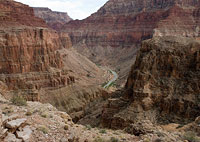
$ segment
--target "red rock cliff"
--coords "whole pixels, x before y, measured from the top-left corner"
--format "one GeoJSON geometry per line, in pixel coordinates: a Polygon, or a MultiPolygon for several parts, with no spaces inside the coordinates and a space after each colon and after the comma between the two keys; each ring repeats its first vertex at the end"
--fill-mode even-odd
{"type": "Polygon", "coordinates": [[[69,33],[73,44],[78,50],[80,52],[88,57],[92,60],[98,63],[109,65],[116,69],[119,73],[120,79],[127,75],[131,65],[134,61],[138,45],[142,40],[150,38],[154,36],[161,36],[170,35],[185,36],[194,37],[199,36],[199,10],[200,2],[196,0],[109,0],[100,10],[89,17],[83,20],[79,21],[78,20],[67,23],[63,28],[63,30],[69,33]]]}
{"type": "Polygon", "coordinates": [[[190,120],[194,121],[200,114],[199,110],[200,108],[199,102],[200,100],[199,96],[200,90],[200,44],[199,40],[189,38],[165,37],[156,37],[154,38],[143,42],[142,46],[139,52],[135,63],[132,68],[127,81],[124,93],[121,93],[122,97],[120,99],[119,97],[111,99],[109,101],[103,112],[103,125],[112,128],[132,128],[132,124],[142,120],[146,120],[147,119],[154,123],[166,123],[173,122],[179,123],[190,120]]]}
{"type": "MultiPolygon", "coordinates": [[[[12,90],[29,90],[33,96],[35,91],[40,88],[64,86],[70,83],[70,79],[73,83],[74,80],[69,77],[62,68],[63,64],[62,57],[58,51],[58,49],[71,47],[69,36],[66,34],[59,34],[54,31],[47,28],[47,26],[43,20],[34,16],[33,9],[27,6],[17,2],[4,0],[6,1],[0,1],[0,66],[0,80],[8,85],[8,88],[12,90]]],[[[30,100],[38,100],[37,93],[36,96],[29,97],[30,100]]]]}

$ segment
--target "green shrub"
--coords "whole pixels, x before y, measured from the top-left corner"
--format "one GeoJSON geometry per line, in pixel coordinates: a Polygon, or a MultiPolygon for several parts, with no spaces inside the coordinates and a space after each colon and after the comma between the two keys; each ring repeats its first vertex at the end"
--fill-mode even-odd
{"type": "Polygon", "coordinates": [[[29,110],[27,113],[26,111],[26,116],[31,116],[32,114],[31,110],[30,112],[29,110]]]}
{"type": "Polygon", "coordinates": [[[44,126],[41,126],[37,129],[40,131],[44,133],[45,134],[49,133],[48,132],[48,128],[44,126]]]}
{"type": "Polygon", "coordinates": [[[18,96],[13,96],[11,100],[12,104],[19,106],[26,106],[27,105],[27,101],[21,96],[17,95],[18,96]]]}
{"type": "Polygon", "coordinates": [[[64,128],[64,130],[68,130],[69,129],[68,125],[65,125],[64,128]]]}
{"type": "Polygon", "coordinates": [[[92,127],[89,125],[84,126],[88,129],[86,130],[91,130],[92,127]]]}
{"type": "Polygon", "coordinates": [[[105,129],[101,129],[99,132],[99,133],[106,134],[107,133],[105,129]]]}
{"type": "Polygon", "coordinates": [[[101,138],[102,137],[99,137],[95,138],[96,139],[92,142],[104,142],[106,141],[101,138]]]}
{"type": "Polygon", "coordinates": [[[5,107],[2,113],[6,115],[10,114],[10,113],[14,112],[14,111],[12,107],[5,107]]]}
{"type": "Polygon", "coordinates": [[[119,139],[114,137],[111,137],[110,140],[110,142],[119,142],[119,139]]]}
{"type": "Polygon", "coordinates": [[[190,142],[200,142],[200,139],[195,132],[189,131],[187,132],[183,135],[183,139],[186,140],[188,140],[190,142]]]}

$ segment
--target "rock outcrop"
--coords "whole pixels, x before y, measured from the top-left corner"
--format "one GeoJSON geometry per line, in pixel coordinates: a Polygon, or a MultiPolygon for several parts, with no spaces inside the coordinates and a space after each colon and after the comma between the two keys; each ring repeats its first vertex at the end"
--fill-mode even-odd
{"type": "Polygon", "coordinates": [[[65,111],[79,110],[92,100],[95,100],[96,98],[101,96],[101,92],[100,85],[104,83],[110,74],[99,67],[86,58],[79,54],[71,48],[71,40],[67,33],[59,33],[52,29],[49,29],[47,24],[41,19],[34,16],[33,8],[31,8],[26,5],[10,0],[2,0],[0,3],[0,85],[0,91],[5,97],[10,99],[14,95],[21,95],[29,101],[39,101],[52,104],[65,111]],[[80,95],[84,98],[79,99],[80,95]],[[73,102],[69,100],[73,98],[73,102]],[[77,103],[73,105],[74,101],[77,103]]]}
{"type": "MultiPolygon", "coordinates": [[[[73,123],[71,117],[67,113],[59,111],[50,104],[42,104],[38,102],[27,102],[27,106],[17,106],[13,105],[9,102],[1,100],[2,96],[0,96],[0,108],[3,109],[3,114],[4,124],[0,123],[0,130],[0,142],[38,142],[42,141],[49,142],[53,141],[66,142],[83,142],[106,141],[110,141],[114,139],[118,141],[125,140],[128,142],[139,142],[139,138],[135,136],[125,133],[118,133],[117,131],[109,130],[103,130],[107,132],[103,136],[99,129],[87,127],[82,125],[78,125],[73,123]],[[4,135],[1,135],[3,133],[4,131],[4,135]]],[[[0,117],[2,114],[0,111],[0,117]]]]}
{"type": "Polygon", "coordinates": [[[148,39],[154,36],[167,36],[171,35],[195,37],[199,35],[199,1],[195,0],[155,0],[109,0],[106,4],[95,13],[89,17],[85,19],[80,21],[78,20],[72,21],[64,25],[63,30],[69,34],[72,40],[73,46],[76,47],[79,52],[85,55],[94,62],[99,63],[105,65],[109,65],[115,69],[119,74],[119,80],[126,79],[127,76],[132,63],[134,62],[137,52],[142,40],[148,39]]]}
{"type": "Polygon", "coordinates": [[[62,27],[62,26],[72,20],[72,18],[70,18],[68,14],[64,12],[60,12],[52,11],[52,10],[48,8],[38,7],[34,7],[33,10],[34,8],[34,13],[36,17],[42,18],[47,24],[47,25],[53,29],[57,30],[58,32],[62,27]]]}
{"type": "Polygon", "coordinates": [[[109,100],[109,101],[103,112],[103,118],[102,122],[103,126],[117,129],[121,128],[125,128],[129,129],[132,128],[132,124],[139,122],[142,120],[150,120],[153,124],[177,122],[178,123],[182,123],[190,121],[194,121],[196,117],[200,116],[199,94],[200,92],[200,70],[199,66],[200,50],[200,41],[192,38],[170,37],[155,37],[152,39],[144,41],[129,75],[127,83],[126,82],[125,92],[121,93],[121,97],[118,96],[109,100]]]}
{"type": "Polygon", "coordinates": [[[38,18],[34,16],[33,9],[23,4],[12,1],[1,1],[0,4],[1,10],[0,21],[0,50],[1,54],[0,61],[0,80],[6,84],[10,90],[25,90],[26,93],[31,94],[26,98],[29,100],[39,100],[37,90],[41,88],[48,87],[64,86],[71,82],[75,82],[64,72],[66,71],[62,70],[63,64],[62,58],[58,50],[62,48],[68,48],[71,46],[69,38],[67,34],[59,34],[52,30],[47,29],[47,26],[43,20],[38,18]]]}
{"type": "Polygon", "coordinates": [[[43,27],[47,27],[47,26],[43,20],[34,16],[34,12],[32,8],[31,8],[27,5],[22,4],[11,0],[1,0],[0,3],[0,27],[9,27],[22,26],[26,26],[43,27]],[[30,20],[31,19],[33,20],[30,20]]]}

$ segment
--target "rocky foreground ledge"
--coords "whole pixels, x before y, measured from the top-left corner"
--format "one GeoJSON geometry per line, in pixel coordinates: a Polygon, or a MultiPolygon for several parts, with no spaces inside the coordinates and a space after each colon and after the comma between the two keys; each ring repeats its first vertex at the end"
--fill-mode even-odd
{"type": "MultiPolygon", "coordinates": [[[[70,116],[64,112],[59,111],[50,104],[42,104],[38,102],[27,102],[27,104],[23,106],[19,106],[13,105],[10,101],[6,100],[0,95],[0,141],[3,142],[176,142],[189,142],[183,139],[183,132],[179,131],[172,131],[172,126],[168,125],[168,132],[166,129],[152,125],[150,122],[146,121],[142,124],[134,124],[135,131],[136,129],[139,131],[148,130],[148,132],[139,136],[128,134],[123,130],[112,130],[100,128],[91,128],[91,126],[86,126],[74,124],[70,116]]],[[[197,118],[196,121],[182,128],[182,131],[191,129],[198,128],[200,124],[200,118],[197,118]]]]}
{"type": "Polygon", "coordinates": [[[85,126],[74,124],[70,116],[64,112],[59,111],[50,104],[42,104],[38,102],[27,102],[27,105],[21,106],[12,105],[9,101],[4,99],[0,95],[0,141],[3,142],[97,142],[102,140],[107,142],[116,140],[117,141],[136,141],[140,140],[136,136],[124,133],[126,132],[108,130],[97,128],[92,128],[89,126],[85,126]]]}

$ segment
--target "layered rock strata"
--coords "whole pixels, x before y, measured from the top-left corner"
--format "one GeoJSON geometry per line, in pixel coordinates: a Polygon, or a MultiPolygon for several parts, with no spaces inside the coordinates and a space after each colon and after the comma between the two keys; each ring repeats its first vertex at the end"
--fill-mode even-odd
{"type": "Polygon", "coordinates": [[[137,52],[142,40],[148,39],[154,36],[168,36],[170,35],[195,37],[199,36],[199,1],[193,0],[164,0],[166,1],[160,0],[155,1],[151,0],[109,0],[106,4],[95,13],[89,17],[83,20],[77,20],[66,23],[62,30],[66,32],[70,35],[74,47],[82,54],[86,55],[90,59],[95,62],[99,64],[108,65],[114,68],[119,74],[119,80],[125,80],[127,76],[132,63],[134,62],[137,52]]]}
{"type": "Polygon", "coordinates": [[[23,4],[10,0],[0,1],[0,93],[9,99],[14,95],[22,95],[29,101],[39,101],[52,104],[56,106],[61,110],[69,112],[79,111],[90,102],[101,96],[102,89],[100,89],[100,85],[104,83],[111,74],[97,66],[85,57],[79,54],[71,48],[71,40],[68,34],[60,32],[60,33],[48,28],[48,26],[42,19],[35,17],[33,9],[23,4]]]}
{"type": "Polygon", "coordinates": [[[47,25],[53,29],[57,30],[58,32],[62,27],[62,26],[72,20],[72,18],[70,18],[68,14],[64,12],[60,12],[52,11],[51,9],[42,7],[41,8],[39,7],[34,7],[33,10],[34,8],[34,13],[36,17],[42,18],[47,24],[47,25]]]}
{"type": "Polygon", "coordinates": [[[200,49],[200,44],[199,40],[188,38],[166,37],[157,37],[143,42],[142,46],[138,55],[135,63],[132,68],[127,81],[125,89],[125,92],[121,93],[121,97],[117,97],[110,99],[103,112],[102,121],[104,126],[117,129],[120,128],[131,128],[133,123],[139,122],[142,120],[150,120],[153,124],[176,122],[181,123],[191,121],[200,115],[199,111],[200,107],[199,105],[200,81],[199,55],[200,49]]]}

